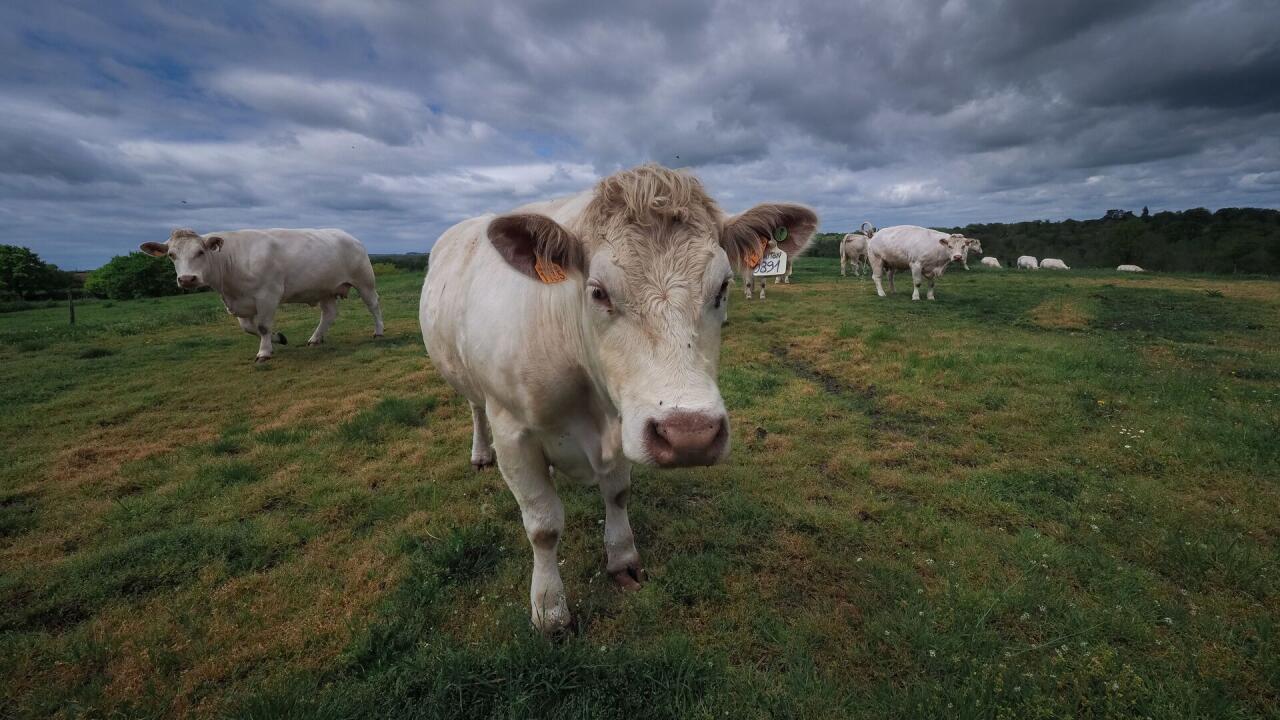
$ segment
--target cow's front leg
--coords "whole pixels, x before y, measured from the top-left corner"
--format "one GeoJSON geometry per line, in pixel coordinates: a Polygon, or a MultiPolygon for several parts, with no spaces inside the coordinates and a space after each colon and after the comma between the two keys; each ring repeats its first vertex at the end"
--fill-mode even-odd
{"type": "Polygon", "coordinates": [[[473,420],[473,440],[471,454],[471,463],[474,469],[478,471],[493,465],[495,461],[495,454],[491,432],[484,408],[476,403],[470,403],[473,420]]]}
{"type": "Polygon", "coordinates": [[[564,525],[564,509],[550,478],[548,465],[539,442],[525,429],[504,413],[487,412],[493,426],[494,442],[499,468],[520,508],[524,527],[533,551],[534,563],[530,589],[532,624],[544,633],[552,633],[567,626],[571,618],[557,563],[557,551],[564,525]]]}
{"type": "Polygon", "coordinates": [[[936,278],[936,274],[928,274],[927,279],[928,284],[927,291],[927,299],[931,301],[935,300],[934,289],[936,278]]]}
{"type": "Polygon", "coordinates": [[[646,572],[641,565],[627,511],[630,485],[630,467],[628,463],[621,463],[624,467],[609,475],[601,476],[597,479],[604,501],[605,509],[605,522],[604,535],[607,560],[606,569],[615,583],[625,590],[638,589],[647,578],[646,572]]]}
{"type": "Polygon", "coordinates": [[[920,287],[923,281],[923,275],[922,264],[918,262],[912,262],[910,266],[913,282],[913,289],[912,300],[916,301],[920,300],[920,287]]]}
{"type": "MultiPolygon", "coordinates": [[[[259,350],[256,357],[256,362],[265,362],[273,356],[273,333],[274,317],[278,300],[272,299],[260,299],[257,303],[257,311],[254,317],[253,322],[260,339],[259,350]]],[[[282,333],[279,337],[281,344],[287,344],[282,333]]]]}
{"type": "Polygon", "coordinates": [[[319,302],[322,315],[320,322],[307,343],[308,346],[317,345],[323,343],[326,334],[336,318],[338,313],[338,308],[336,298],[330,298],[319,302]]]}

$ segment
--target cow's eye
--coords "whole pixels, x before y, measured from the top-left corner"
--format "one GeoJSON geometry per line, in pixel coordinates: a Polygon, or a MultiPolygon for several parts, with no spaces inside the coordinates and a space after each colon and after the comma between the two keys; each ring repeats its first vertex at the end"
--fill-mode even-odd
{"type": "Polygon", "coordinates": [[[726,295],[730,280],[726,279],[719,288],[715,297],[713,307],[719,309],[724,303],[726,299],[726,295]]]}
{"type": "Polygon", "coordinates": [[[607,309],[611,309],[612,305],[610,297],[604,287],[592,281],[589,287],[589,293],[591,298],[594,302],[607,309]]]}
{"type": "Polygon", "coordinates": [[[195,257],[200,257],[204,254],[204,250],[200,250],[195,253],[195,257]]]}

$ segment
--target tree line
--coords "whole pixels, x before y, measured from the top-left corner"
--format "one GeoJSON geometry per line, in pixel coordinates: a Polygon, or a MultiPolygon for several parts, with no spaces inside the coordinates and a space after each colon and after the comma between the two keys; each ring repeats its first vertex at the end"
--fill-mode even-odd
{"type": "MultiPolygon", "coordinates": [[[[1149,213],[1145,207],[1140,213],[1119,209],[1108,211],[1103,217],[1091,220],[1033,221],[1010,223],[982,223],[936,229],[946,232],[956,232],[979,239],[986,255],[997,257],[1007,267],[1020,255],[1060,258],[1071,267],[1114,267],[1121,264],[1137,264],[1148,270],[1180,272],[1280,274],[1280,210],[1247,208],[1224,208],[1212,213],[1203,207],[1184,211],[1149,213]]],[[[845,233],[822,233],[806,255],[822,257],[839,257],[839,242],[845,233]]]]}

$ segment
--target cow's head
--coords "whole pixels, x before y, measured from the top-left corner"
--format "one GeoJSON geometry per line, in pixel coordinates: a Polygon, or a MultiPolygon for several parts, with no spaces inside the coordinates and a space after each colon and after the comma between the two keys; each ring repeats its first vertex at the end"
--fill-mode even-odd
{"type": "Polygon", "coordinates": [[[958,262],[964,259],[965,249],[971,241],[960,234],[952,234],[945,237],[939,238],[939,243],[946,248],[950,255],[952,261],[958,262]]]}
{"type": "Polygon", "coordinates": [[[158,257],[167,255],[174,263],[178,286],[187,289],[193,289],[207,284],[212,267],[210,253],[220,252],[223,244],[223,238],[216,236],[203,238],[191,229],[175,229],[166,243],[147,242],[140,245],[140,249],[147,254],[158,257]]]}
{"type": "Polygon", "coordinates": [[[971,251],[980,255],[984,254],[980,241],[974,238],[966,238],[968,242],[968,249],[971,251]]]}
{"type": "Polygon", "coordinates": [[[541,214],[517,214],[498,217],[489,223],[488,238],[509,264],[535,281],[555,285],[565,281],[576,288],[590,373],[621,416],[622,451],[630,461],[665,467],[710,465],[728,456],[729,424],[717,383],[721,328],[727,317],[728,290],[734,269],[772,237],[792,257],[808,244],[818,224],[814,212],[799,205],[764,204],[735,216],[725,216],[693,176],[657,166],[644,166],[603,179],[581,218],[570,229],[541,214]]]}
{"type": "Polygon", "coordinates": [[[877,229],[873,224],[868,221],[864,221],[860,227],[859,232],[868,238],[873,237],[877,229]]]}

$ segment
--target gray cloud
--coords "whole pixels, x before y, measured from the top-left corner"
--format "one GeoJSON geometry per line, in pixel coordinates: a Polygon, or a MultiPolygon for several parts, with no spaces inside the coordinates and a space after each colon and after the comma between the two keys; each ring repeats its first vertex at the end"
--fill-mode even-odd
{"type": "Polygon", "coordinates": [[[253,4],[135,0],[73,8],[6,4],[0,16],[0,241],[27,244],[66,266],[91,266],[179,225],[216,229],[255,225],[334,225],[348,228],[375,250],[423,250],[452,221],[584,187],[600,175],[647,160],[694,168],[730,211],[770,198],[810,202],[832,230],[862,222],[950,225],[976,221],[1098,216],[1109,207],[1280,205],[1280,69],[1280,6],[1243,0],[1030,3],[1013,0],[824,0],[802,3],[714,2],[588,3],[577,1],[422,3],[405,0],[286,0],[253,4]]]}

